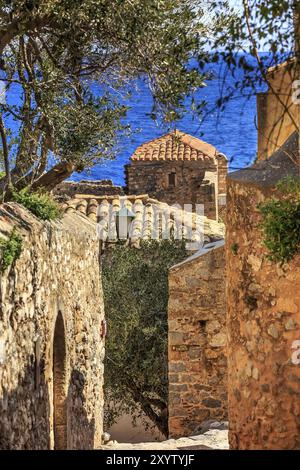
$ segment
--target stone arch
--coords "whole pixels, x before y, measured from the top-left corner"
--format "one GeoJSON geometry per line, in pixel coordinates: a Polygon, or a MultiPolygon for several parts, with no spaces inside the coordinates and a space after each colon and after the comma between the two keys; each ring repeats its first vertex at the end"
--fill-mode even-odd
{"type": "Polygon", "coordinates": [[[54,442],[54,450],[60,450],[67,449],[67,380],[66,341],[64,321],[61,311],[59,311],[56,320],[53,341],[53,420],[54,442]]]}

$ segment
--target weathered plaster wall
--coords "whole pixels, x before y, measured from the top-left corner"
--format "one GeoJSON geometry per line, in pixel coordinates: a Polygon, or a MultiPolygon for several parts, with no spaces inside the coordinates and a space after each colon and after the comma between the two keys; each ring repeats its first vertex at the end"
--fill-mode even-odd
{"type": "Polygon", "coordinates": [[[227,159],[219,156],[215,161],[208,159],[201,161],[185,161],[177,162],[155,161],[135,161],[126,166],[126,189],[128,194],[147,194],[169,204],[179,204],[182,206],[185,204],[204,204],[204,214],[209,218],[214,219],[218,218],[216,197],[220,194],[226,194],[227,159]],[[175,176],[175,186],[169,185],[169,175],[173,173],[175,176]]]}
{"type": "MultiPolygon", "coordinates": [[[[300,340],[300,257],[298,256],[287,265],[281,266],[266,260],[266,250],[262,245],[262,235],[259,228],[260,216],[256,208],[257,204],[274,193],[271,188],[245,183],[232,179],[228,183],[226,256],[227,260],[228,348],[229,421],[230,429],[229,436],[231,449],[300,449],[300,365],[293,364],[292,359],[294,341],[300,340]]],[[[253,169],[249,174],[249,178],[255,178],[253,169]]],[[[262,171],[258,171],[258,176],[263,180],[262,171]]],[[[240,174],[247,177],[247,169],[240,174]]]]}
{"type": "Polygon", "coordinates": [[[225,273],[225,263],[224,242],[220,241],[206,246],[203,250],[170,270],[169,275],[168,339],[169,369],[169,434],[172,438],[193,434],[202,422],[208,419],[222,420],[227,417],[227,375],[226,340],[225,273]]]}
{"type": "Polygon", "coordinates": [[[20,258],[0,276],[0,448],[19,449],[49,449],[53,448],[90,449],[101,443],[103,398],[102,394],[104,345],[101,336],[101,323],[104,317],[101,281],[98,256],[99,247],[94,224],[81,214],[67,214],[62,221],[43,223],[16,204],[0,205],[0,236],[7,236],[15,226],[23,238],[23,246],[20,258]]]}

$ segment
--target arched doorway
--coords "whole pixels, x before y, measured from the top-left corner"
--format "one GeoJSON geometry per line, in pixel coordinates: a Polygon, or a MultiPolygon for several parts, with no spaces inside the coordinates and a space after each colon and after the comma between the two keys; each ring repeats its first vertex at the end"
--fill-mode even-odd
{"type": "Polygon", "coordinates": [[[60,450],[67,449],[67,397],[66,374],[66,352],[65,331],[63,319],[61,312],[59,312],[56,320],[53,343],[53,413],[54,435],[54,450],[60,450]]]}

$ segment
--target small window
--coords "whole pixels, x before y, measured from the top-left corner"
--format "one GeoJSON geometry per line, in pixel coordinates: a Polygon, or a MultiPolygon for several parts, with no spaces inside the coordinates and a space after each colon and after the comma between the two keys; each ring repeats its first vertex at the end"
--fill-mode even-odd
{"type": "Polygon", "coordinates": [[[176,179],[176,174],[174,173],[170,173],[168,176],[168,182],[169,186],[174,187],[175,187],[176,179]]]}

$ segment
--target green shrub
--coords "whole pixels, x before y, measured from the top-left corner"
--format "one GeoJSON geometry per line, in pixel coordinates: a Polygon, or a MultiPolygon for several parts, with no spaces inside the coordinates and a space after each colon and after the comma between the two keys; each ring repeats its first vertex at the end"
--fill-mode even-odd
{"type": "Polygon", "coordinates": [[[7,240],[0,239],[1,262],[1,271],[3,272],[20,256],[22,247],[22,237],[17,233],[15,228],[10,235],[9,239],[7,240]]]}
{"type": "Polygon", "coordinates": [[[239,247],[237,243],[233,243],[231,246],[231,250],[234,255],[237,255],[238,253],[238,249],[239,247]]]}
{"type": "Polygon", "coordinates": [[[286,177],[277,184],[277,188],[282,194],[282,199],[273,198],[258,205],[258,209],[262,215],[262,220],[261,227],[264,236],[263,243],[267,248],[269,252],[268,258],[272,261],[282,263],[290,261],[296,254],[299,250],[300,246],[300,179],[286,177]]]}
{"type": "Polygon", "coordinates": [[[51,220],[59,218],[62,216],[62,210],[58,203],[51,198],[48,194],[39,193],[35,192],[31,192],[26,188],[18,192],[13,192],[13,200],[18,203],[23,205],[25,207],[40,219],[45,220],[51,220]]]}
{"type": "Polygon", "coordinates": [[[300,179],[299,177],[295,178],[291,176],[287,176],[280,180],[277,184],[277,188],[283,195],[287,195],[294,198],[299,198],[300,194],[300,179]]]}

